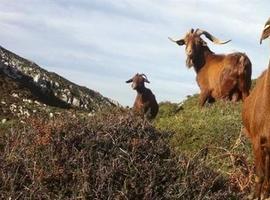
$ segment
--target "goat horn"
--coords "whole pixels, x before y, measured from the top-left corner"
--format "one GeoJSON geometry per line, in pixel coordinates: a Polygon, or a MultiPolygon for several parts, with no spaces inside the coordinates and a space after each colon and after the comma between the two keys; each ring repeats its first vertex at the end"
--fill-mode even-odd
{"type": "MultiPolygon", "coordinates": [[[[175,40],[170,37],[168,37],[169,40],[176,43],[178,40],[175,40]]],[[[180,39],[179,38],[179,40],[180,40],[180,39]]]]}
{"type": "Polygon", "coordinates": [[[144,74],[139,74],[142,76],[146,78],[147,80],[147,76],[144,74]]]}
{"type": "Polygon", "coordinates": [[[146,81],[146,82],[150,83],[146,75],[145,74],[141,74],[139,75],[143,76],[146,81]]]}
{"type": "Polygon", "coordinates": [[[267,22],[266,22],[263,30],[261,36],[260,40],[260,44],[263,42],[261,41],[269,37],[270,35],[270,17],[267,22]]]}
{"type": "Polygon", "coordinates": [[[199,36],[203,34],[207,38],[211,41],[216,44],[225,44],[231,41],[232,40],[222,41],[212,35],[206,31],[198,29],[197,28],[196,32],[199,36]]]}

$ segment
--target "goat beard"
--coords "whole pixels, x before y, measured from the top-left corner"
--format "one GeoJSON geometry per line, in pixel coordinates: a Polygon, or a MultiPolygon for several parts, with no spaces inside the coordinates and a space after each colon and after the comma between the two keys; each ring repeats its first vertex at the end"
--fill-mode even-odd
{"type": "Polygon", "coordinates": [[[194,66],[192,58],[188,57],[187,56],[186,62],[186,66],[189,68],[193,67],[194,66]]]}

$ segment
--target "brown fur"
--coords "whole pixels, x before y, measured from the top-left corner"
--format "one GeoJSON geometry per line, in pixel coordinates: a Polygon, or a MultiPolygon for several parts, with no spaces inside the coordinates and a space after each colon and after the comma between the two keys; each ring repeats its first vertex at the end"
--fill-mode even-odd
{"type": "MultiPolygon", "coordinates": [[[[256,177],[255,184],[255,189],[253,198],[261,198],[261,192],[264,198],[269,197],[270,187],[269,180],[270,182],[269,167],[270,163],[269,159],[270,153],[270,62],[267,69],[269,70],[264,71],[257,81],[256,85],[249,96],[246,99],[243,104],[242,117],[245,132],[251,141],[255,162],[254,160],[256,177]]],[[[265,38],[269,37],[270,33],[270,26],[269,29],[264,29],[262,36],[265,38]]]]}
{"type": "MultiPolygon", "coordinates": [[[[187,33],[184,39],[181,39],[175,42],[180,45],[185,45],[187,49],[185,49],[187,57],[186,63],[189,68],[194,67],[197,75],[196,80],[199,86],[201,91],[200,96],[200,105],[202,106],[208,101],[217,99],[221,99],[237,101],[241,99],[245,99],[249,95],[249,91],[251,84],[251,63],[248,57],[243,53],[238,52],[225,55],[223,54],[216,54],[209,49],[205,41],[201,39],[198,33],[192,29],[191,31],[187,33]]],[[[208,32],[207,38],[212,37],[208,32]]]]}
{"type": "Polygon", "coordinates": [[[158,113],[159,107],[154,94],[153,94],[151,90],[145,87],[144,82],[150,83],[144,74],[138,74],[138,73],[132,78],[125,82],[128,83],[132,82],[132,88],[137,91],[137,94],[133,107],[134,112],[137,113],[143,114],[149,119],[154,119],[158,113]]]}

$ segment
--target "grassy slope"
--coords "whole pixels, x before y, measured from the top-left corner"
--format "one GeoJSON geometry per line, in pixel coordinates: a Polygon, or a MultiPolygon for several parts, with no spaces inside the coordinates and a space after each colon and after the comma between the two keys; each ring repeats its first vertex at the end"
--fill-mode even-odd
{"type": "Polygon", "coordinates": [[[198,107],[198,95],[193,96],[188,98],[180,107],[176,104],[166,103],[161,103],[160,108],[160,112],[155,122],[156,127],[161,130],[171,131],[174,133],[170,141],[173,148],[179,153],[192,157],[200,152],[207,152],[205,163],[215,170],[220,171],[225,175],[229,175],[236,170],[237,165],[245,163],[245,170],[249,170],[252,171],[251,167],[252,161],[250,145],[249,141],[241,132],[242,125],[241,118],[241,102],[237,103],[224,102],[220,101],[202,108],[198,107]]]}

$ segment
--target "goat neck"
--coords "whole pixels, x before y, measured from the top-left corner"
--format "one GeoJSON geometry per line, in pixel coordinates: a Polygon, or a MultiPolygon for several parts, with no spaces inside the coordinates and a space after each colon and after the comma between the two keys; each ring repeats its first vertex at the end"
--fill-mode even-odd
{"type": "Polygon", "coordinates": [[[198,74],[202,67],[205,65],[207,57],[210,55],[214,54],[209,48],[208,46],[204,46],[200,51],[196,57],[192,60],[194,68],[197,74],[198,74]]]}
{"type": "Polygon", "coordinates": [[[141,87],[136,88],[137,93],[139,94],[143,94],[146,90],[145,86],[141,86],[141,87]]]}

